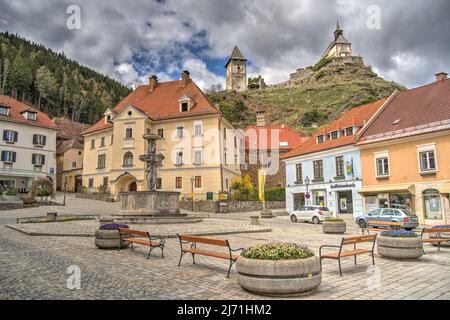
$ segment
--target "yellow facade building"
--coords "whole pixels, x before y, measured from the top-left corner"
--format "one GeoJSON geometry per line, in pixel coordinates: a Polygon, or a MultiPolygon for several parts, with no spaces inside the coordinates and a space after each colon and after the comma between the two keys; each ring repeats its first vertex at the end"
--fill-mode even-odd
{"type": "Polygon", "coordinates": [[[233,180],[240,176],[240,139],[233,128],[190,78],[189,73],[184,71],[181,80],[159,83],[155,75],[150,77],[148,85],[140,86],[113,109],[106,111],[103,118],[83,133],[85,139],[83,169],[83,186],[93,193],[105,187],[115,196],[122,192],[147,190],[145,164],[138,158],[147,152],[147,143],[142,136],[147,133],[157,134],[162,138],[157,143],[157,151],[165,157],[158,171],[157,189],[163,191],[178,191],[184,196],[194,195],[196,199],[206,199],[207,194],[217,194],[229,189],[233,180]]]}
{"type": "Polygon", "coordinates": [[[361,151],[363,186],[360,192],[364,197],[365,213],[380,207],[391,208],[406,208],[416,213],[419,217],[420,223],[429,225],[450,224],[450,204],[449,200],[450,188],[450,105],[450,81],[445,73],[439,73],[435,83],[403,92],[395,92],[381,109],[361,135],[357,145],[361,151]]]}

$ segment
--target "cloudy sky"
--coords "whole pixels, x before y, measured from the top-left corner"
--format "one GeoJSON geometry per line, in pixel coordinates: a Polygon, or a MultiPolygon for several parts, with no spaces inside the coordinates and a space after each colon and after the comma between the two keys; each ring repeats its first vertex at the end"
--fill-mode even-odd
{"type": "Polygon", "coordinates": [[[74,0],[0,0],[0,30],[11,32],[49,47],[101,72],[105,73],[129,85],[137,80],[146,81],[148,74],[157,74],[161,80],[178,79],[181,71],[187,69],[202,88],[206,88],[218,83],[224,85],[225,63],[235,44],[249,60],[249,71],[252,75],[261,74],[269,84],[285,81],[295,69],[316,63],[332,39],[338,18],[345,35],[353,44],[354,54],[359,55],[383,77],[411,87],[433,82],[435,72],[450,71],[450,0],[210,0],[110,0],[106,1],[74,0]],[[73,5],[80,7],[80,29],[73,29],[74,23],[78,21],[71,10],[73,5]]]}

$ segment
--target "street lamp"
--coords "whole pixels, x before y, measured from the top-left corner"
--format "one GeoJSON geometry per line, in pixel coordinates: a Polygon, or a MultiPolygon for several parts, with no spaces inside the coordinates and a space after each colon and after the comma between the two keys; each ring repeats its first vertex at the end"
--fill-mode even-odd
{"type": "Polygon", "coordinates": [[[63,173],[64,179],[64,191],[63,206],[67,205],[66,204],[66,195],[67,185],[68,173],[66,172],[63,173]]]}
{"type": "Polygon", "coordinates": [[[190,179],[191,183],[191,210],[193,213],[194,209],[194,185],[195,177],[193,176],[192,175],[190,179]]]}

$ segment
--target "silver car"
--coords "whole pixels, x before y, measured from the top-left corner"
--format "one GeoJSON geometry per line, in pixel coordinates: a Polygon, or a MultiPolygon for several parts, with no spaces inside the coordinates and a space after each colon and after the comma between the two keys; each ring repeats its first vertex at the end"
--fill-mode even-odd
{"type": "Polygon", "coordinates": [[[315,224],[318,224],[324,221],[326,218],[333,217],[333,213],[327,207],[319,206],[306,205],[300,207],[295,211],[290,214],[291,221],[295,223],[300,221],[307,222],[311,222],[315,224]]]}
{"type": "Polygon", "coordinates": [[[406,209],[386,208],[379,208],[372,211],[365,215],[357,217],[355,220],[359,227],[364,228],[368,226],[375,227],[387,227],[384,225],[382,226],[372,222],[375,221],[398,222],[403,223],[404,229],[411,230],[419,226],[419,220],[416,214],[406,209]]]}

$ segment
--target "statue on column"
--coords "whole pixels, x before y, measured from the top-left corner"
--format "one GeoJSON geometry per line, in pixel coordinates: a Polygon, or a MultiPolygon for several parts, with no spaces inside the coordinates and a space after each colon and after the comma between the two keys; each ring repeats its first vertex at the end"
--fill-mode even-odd
{"type": "Polygon", "coordinates": [[[158,135],[154,134],[145,134],[143,138],[148,141],[148,145],[147,154],[140,156],[140,160],[146,163],[145,172],[146,170],[147,183],[148,191],[156,191],[157,177],[157,168],[161,166],[164,158],[163,154],[156,154],[156,142],[162,138],[158,135]]]}

